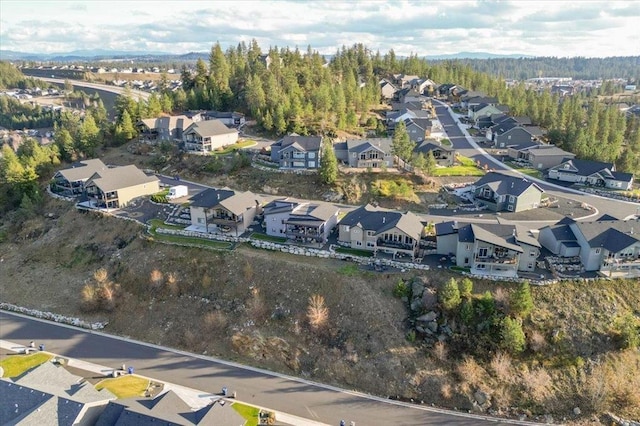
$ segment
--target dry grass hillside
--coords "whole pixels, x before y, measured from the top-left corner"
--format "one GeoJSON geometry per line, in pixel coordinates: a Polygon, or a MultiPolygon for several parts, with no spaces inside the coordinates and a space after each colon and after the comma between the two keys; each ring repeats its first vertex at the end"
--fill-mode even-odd
{"type": "MultiPolygon", "coordinates": [[[[445,407],[455,407],[514,417],[526,416],[542,420],[593,423],[603,421],[602,414],[609,411],[627,418],[640,419],[640,357],[637,351],[621,351],[612,330],[615,319],[640,307],[640,282],[569,283],[533,289],[535,308],[525,328],[529,348],[522,355],[509,355],[498,351],[461,356],[462,343],[444,336],[441,344],[407,338],[409,312],[405,303],[392,293],[399,279],[422,283],[430,292],[451,277],[444,270],[421,275],[365,272],[348,262],[294,256],[239,246],[233,253],[165,245],[145,239],[140,225],[95,214],[80,213],[64,202],[47,200],[43,214],[17,226],[5,218],[0,226],[0,276],[2,280],[2,301],[63,314],[109,321],[108,332],[216,356],[384,396],[408,398],[445,407]]],[[[474,282],[474,294],[490,291],[499,303],[505,302],[513,288],[499,283],[474,282]]]]}

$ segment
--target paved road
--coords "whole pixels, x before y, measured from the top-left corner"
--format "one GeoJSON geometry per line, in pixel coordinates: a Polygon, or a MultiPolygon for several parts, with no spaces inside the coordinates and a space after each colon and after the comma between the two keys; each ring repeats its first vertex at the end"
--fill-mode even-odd
{"type": "MultiPolygon", "coordinates": [[[[0,312],[0,339],[26,345],[31,341],[45,345],[45,349],[57,354],[102,365],[117,367],[124,363],[135,368],[136,373],[146,376],[211,393],[219,393],[222,386],[227,386],[230,391],[237,391],[239,400],[332,425],[337,425],[340,419],[353,420],[358,425],[430,425],[443,424],[466,425],[517,424],[508,422],[417,406],[400,405],[392,402],[293,378],[271,374],[265,371],[132,341],[126,341],[108,336],[102,333],[90,332],[56,324],[0,312]]],[[[516,422],[520,424],[533,424],[524,422],[516,422]]]]}
{"type": "MultiPolygon", "coordinates": [[[[100,90],[117,94],[121,94],[124,92],[124,88],[119,87],[110,85],[100,84],[87,82],[80,80],[75,80],[69,79],[68,81],[72,83],[73,86],[82,87],[93,89],[100,90]]],[[[129,91],[133,97],[137,100],[141,99],[146,100],[150,97],[150,93],[133,89],[129,91]]],[[[66,80],[64,79],[52,78],[40,77],[36,77],[40,80],[52,83],[60,84],[64,84],[66,80]]]]}
{"type": "MultiPolygon", "coordinates": [[[[447,106],[436,100],[436,113],[448,137],[451,141],[455,149],[463,156],[479,161],[482,166],[487,165],[489,169],[502,170],[511,170],[510,168],[489,155],[483,150],[470,138],[465,135],[456,122],[447,106]]],[[[589,204],[595,207],[602,214],[609,214],[615,217],[623,219],[639,212],[640,204],[584,194],[578,191],[567,188],[544,181],[537,180],[527,176],[527,179],[534,180],[550,195],[562,197],[589,204]]]]}

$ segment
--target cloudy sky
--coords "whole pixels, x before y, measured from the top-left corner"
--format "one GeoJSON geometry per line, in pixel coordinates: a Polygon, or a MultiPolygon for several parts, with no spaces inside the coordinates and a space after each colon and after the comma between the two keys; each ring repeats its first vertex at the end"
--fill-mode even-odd
{"type": "Polygon", "coordinates": [[[82,49],[103,49],[184,53],[191,51],[208,51],[217,40],[224,48],[255,38],[264,50],[270,46],[298,46],[304,49],[309,44],[321,53],[331,54],[340,46],[360,42],[383,53],[393,48],[397,55],[438,55],[462,52],[486,52],[500,54],[525,54],[539,56],[578,56],[597,57],[640,55],[640,0],[614,1],[521,1],[464,1],[460,0],[438,1],[336,1],[117,1],[46,1],[0,0],[0,49],[39,53],[67,52],[82,49]]]}

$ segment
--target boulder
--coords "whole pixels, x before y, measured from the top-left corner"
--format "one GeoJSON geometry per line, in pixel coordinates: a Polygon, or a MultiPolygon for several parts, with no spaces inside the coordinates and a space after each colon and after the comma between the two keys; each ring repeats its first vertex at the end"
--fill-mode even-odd
{"type": "Polygon", "coordinates": [[[477,403],[481,406],[488,402],[489,396],[484,392],[479,390],[474,393],[474,398],[477,403]]]}
{"type": "Polygon", "coordinates": [[[426,328],[433,333],[436,333],[438,329],[438,325],[436,321],[431,321],[426,324],[426,328]]]}
{"type": "Polygon", "coordinates": [[[421,322],[429,322],[433,321],[437,318],[438,314],[436,312],[432,311],[431,311],[426,314],[422,315],[416,319],[416,321],[421,322]]]}
{"type": "Polygon", "coordinates": [[[581,409],[579,407],[575,407],[573,410],[574,415],[578,416],[579,415],[581,414],[581,409]]]}
{"type": "Polygon", "coordinates": [[[411,285],[412,295],[414,298],[419,297],[421,297],[424,291],[424,284],[419,280],[414,280],[411,285]]]}

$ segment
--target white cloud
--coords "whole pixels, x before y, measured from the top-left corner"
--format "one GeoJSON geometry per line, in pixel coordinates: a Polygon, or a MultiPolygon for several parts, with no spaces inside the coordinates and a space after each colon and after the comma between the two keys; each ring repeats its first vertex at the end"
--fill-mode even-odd
{"type": "Polygon", "coordinates": [[[334,53],[340,46],[359,42],[383,52],[393,48],[398,56],[413,53],[424,55],[451,53],[462,51],[502,53],[517,53],[542,56],[603,56],[640,54],[640,2],[616,1],[561,2],[541,1],[412,1],[382,0],[357,2],[323,1],[312,2],[290,1],[139,1],[119,2],[86,0],[69,2],[0,1],[0,48],[31,52],[55,52],[108,47],[119,50],[160,50],[175,53],[197,50],[206,52],[216,40],[225,47],[256,38],[265,50],[270,46],[297,46],[304,48],[309,44],[323,53],[334,53]]]}

